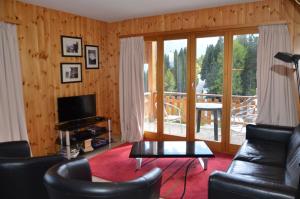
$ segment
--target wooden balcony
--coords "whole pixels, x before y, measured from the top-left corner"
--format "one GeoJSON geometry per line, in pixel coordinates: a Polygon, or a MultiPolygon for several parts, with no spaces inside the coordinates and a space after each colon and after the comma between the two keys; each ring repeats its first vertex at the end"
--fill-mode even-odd
{"type": "MultiPolygon", "coordinates": [[[[231,143],[236,144],[240,144],[243,142],[245,135],[245,128],[246,124],[255,122],[257,110],[256,96],[239,96],[235,95],[232,96],[231,117],[231,143]]],[[[187,97],[186,93],[172,92],[164,92],[164,113],[165,115],[177,116],[178,120],[168,121],[166,118],[164,122],[165,133],[180,136],[185,136],[187,109],[187,97]]],[[[149,92],[144,94],[145,110],[145,131],[156,132],[156,122],[157,92],[149,92]]],[[[214,123],[212,111],[202,111],[201,114],[200,133],[196,133],[196,138],[204,140],[214,140],[214,123]]],[[[214,94],[202,94],[196,93],[196,103],[215,103],[222,104],[222,95],[214,94]]],[[[221,141],[221,113],[218,117],[218,141],[221,141]]]]}

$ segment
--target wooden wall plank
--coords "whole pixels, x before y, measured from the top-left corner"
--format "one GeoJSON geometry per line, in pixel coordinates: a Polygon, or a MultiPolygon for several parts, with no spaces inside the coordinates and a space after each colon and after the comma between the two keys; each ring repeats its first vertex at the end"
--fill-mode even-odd
{"type": "Polygon", "coordinates": [[[97,93],[97,113],[109,116],[109,113],[102,111],[104,99],[100,93],[105,92],[102,88],[108,77],[103,72],[107,66],[104,53],[106,46],[106,23],[66,13],[18,2],[17,3],[17,13],[22,22],[18,27],[18,32],[20,44],[20,52],[22,67],[24,100],[26,108],[26,117],[28,132],[33,154],[40,155],[50,154],[56,152],[56,148],[55,141],[57,137],[57,132],[53,129],[57,120],[57,107],[56,103],[57,97],[65,96],[89,94],[90,93],[97,93]],[[101,68],[97,70],[86,70],[84,56],[79,58],[61,57],[60,35],[79,36],[83,39],[83,48],[85,44],[98,45],[100,48],[100,57],[104,58],[101,62],[101,68]],[[78,62],[82,63],[83,80],[82,83],[65,84],[61,84],[60,75],[60,62],[78,62]]]}
{"type": "Polygon", "coordinates": [[[16,8],[17,4],[16,0],[0,0],[0,21],[4,21],[9,23],[18,24],[20,23],[20,21],[17,15],[17,11],[16,8]]]}

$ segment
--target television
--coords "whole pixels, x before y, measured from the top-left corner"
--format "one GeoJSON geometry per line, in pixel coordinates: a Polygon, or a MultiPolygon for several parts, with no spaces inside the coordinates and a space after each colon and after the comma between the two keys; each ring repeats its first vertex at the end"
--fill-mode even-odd
{"type": "Polygon", "coordinates": [[[67,97],[60,97],[57,99],[58,111],[58,117],[59,123],[69,121],[87,118],[96,116],[96,97],[95,93],[90,95],[73,96],[67,97]]]}

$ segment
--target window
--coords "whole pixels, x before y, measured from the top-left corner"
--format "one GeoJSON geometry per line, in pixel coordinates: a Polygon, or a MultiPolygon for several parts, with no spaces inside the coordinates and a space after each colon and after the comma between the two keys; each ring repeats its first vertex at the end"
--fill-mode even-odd
{"type": "Polygon", "coordinates": [[[237,34],[233,36],[233,46],[232,53],[233,57],[232,68],[232,88],[231,111],[230,141],[231,144],[235,144],[239,145],[243,143],[245,139],[246,129],[246,125],[250,123],[255,123],[257,114],[257,103],[256,90],[257,86],[256,82],[257,54],[257,44],[259,36],[258,34],[237,34]]]}
{"type": "Polygon", "coordinates": [[[196,39],[196,95],[195,93],[196,98],[195,103],[196,111],[195,113],[196,121],[195,130],[196,128],[195,138],[197,139],[213,141],[221,141],[221,118],[223,90],[223,82],[224,60],[224,36],[213,36],[211,37],[202,37],[196,39]]]}
{"type": "Polygon", "coordinates": [[[155,41],[146,41],[145,44],[145,48],[144,69],[144,122],[144,131],[156,133],[154,132],[157,132],[157,94],[156,83],[157,85],[156,78],[157,54],[157,42],[155,41]]]}
{"type": "Polygon", "coordinates": [[[244,28],[239,30],[230,30],[199,32],[174,35],[164,35],[149,37],[145,44],[144,80],[145,92],[144,98],[145,106],[144,125],[148,138],[184,140],[205,140],[212,150],[234,152],[245,139],[245,126],[250,123],[255,123],[257,111],[256,88],[256,64],[257,44],[259,36],[256,29],[250,28],[244,28]]]}

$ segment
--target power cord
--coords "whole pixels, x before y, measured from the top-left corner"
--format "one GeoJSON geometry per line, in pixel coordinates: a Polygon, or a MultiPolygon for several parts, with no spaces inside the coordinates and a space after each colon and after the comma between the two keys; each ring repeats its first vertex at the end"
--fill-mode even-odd
{"type": "Polygon", "coordinates": [[[197,159],[196,158],[194,159],[187,165],[184,178],[184,187],[183,192],[180,198],[181,199],[183,199],[184,196],[186,191],[186,183],[188,171],[193,162],[197,159]]]}

